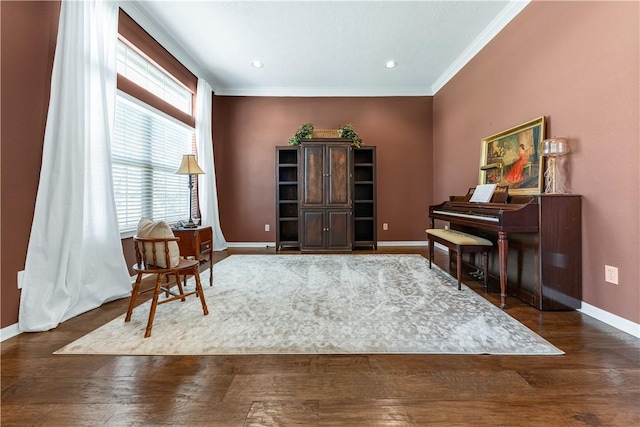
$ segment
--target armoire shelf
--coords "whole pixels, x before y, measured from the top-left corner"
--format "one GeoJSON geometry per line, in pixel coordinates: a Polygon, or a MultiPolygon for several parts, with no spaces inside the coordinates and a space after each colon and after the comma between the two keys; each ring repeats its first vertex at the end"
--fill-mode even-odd
{"type": "Polygon", "coordinates": [[[354,248],[365,247],[377,248],[376,223],[376,153],[375,147],[364,146],[353,151],[353,192],[354,248]]]}
{"type": "Polygon", "coordinates": [[[299,239],[298,235],[299,225],[299,213],[298,166],[298,149],[295,147],[276,147],[276,248],[290,247],[295,248],[299,247],[299,239]]]}

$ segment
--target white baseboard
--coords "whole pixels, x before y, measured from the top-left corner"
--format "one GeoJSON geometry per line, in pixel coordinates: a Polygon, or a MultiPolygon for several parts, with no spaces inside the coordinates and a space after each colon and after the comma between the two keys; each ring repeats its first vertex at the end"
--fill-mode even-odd
{"type": "MultiPolygon", "coordinates": [[[[8,326],[4,328],[0,329],[0,343],[6,340],[16,336],[23,332],[19,329],[19,324],[15,322],[15,324],[8,326]]],[[[136,276],[130,276],[131,284],[135,283],[136,276]]]]}
{"type": "Polygon", "coordinates": [[[377,245],[380,247],[393,247],[412,246],[410,247],[419,246],[427,246],[427,241],[378,241],[377,245]]]}
{"type": "MultiPolygon", "coordinates": [[[[589,304],[582,301],[581,304],[581,308],[576,310],[587,315],[635,337],[640,339],[640,324],[631,321],[614,314],[610,313],[595,306],[589,304]]],[[[446,247],[435,242],[435,247],[444,251],[448,251],[446,247]]]]}
{"type": "MultiPolygon", "coordinates": [[[[227,242],[228,247],[233,248],[262,248],[275,247],[276,243],[274,242],[227,242]]],[[[397,247],[408,246],[412,247],[417,246],[427,246],[427,241],[380,241],[376,244],[381,247],[397,247]]],[[[443,248],[447,248],[443,246],[443,248]]]]}
{"type": "Polygon", "coordinates": [[[262,248],[275,247],[276,243],[274,242],[227,242],[227,246],[230,248],[262,248]]]}
{"type": "Polygon", "coordinates": [[[1,342],[16,336],[22,333],[23,332],[19,329],[19,325],[20,324],[16,323],[15,324],[8,326],[4,328],[0,329],[0,342],[1,342]]]}
{"type": "Polygon", "coordinates": [[[586,303],[582,301],[582,308],[578,309],[578,311],[603,322],[613,327],[629,334],[637,338],[640,338],[640,324],[631,321],[586,303]]]}

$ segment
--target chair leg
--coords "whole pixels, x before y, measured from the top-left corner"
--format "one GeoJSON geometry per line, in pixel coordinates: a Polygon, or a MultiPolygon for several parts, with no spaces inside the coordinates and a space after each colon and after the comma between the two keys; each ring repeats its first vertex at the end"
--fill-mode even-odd
{"type": "Polygon", "coordinates": [[[462,263],[462,258],[460,249],[458,246],[458,250],[456,252],[456,260],[457,280],[458,290],[461,290],[461,283],[462,263]]]}
{"type": "Polygon", "coordinates": [[[125,319],[125,322],[129,322],[131,318],[132,312],[138,295],[142,277],[142,273],[138,273],[136,279],[136,280],[133,286],[128,309],[125,319]]]}
{"type": "MultiPolygon", "coordinates": [[[[171,298],[169,297],[173,295],[170,291],[174,284],[171,281],[170,277],[172,273],[165,273],[165,277],[164,281],[166,286],[165,287],[166,291],[165,292],[165,298],[171,298]]],[[[174,275],[174,277],[177,281],[177,276],[174,275]]]]}
{"type": "MultiPolygon", "coordinates": [[[[181,279],[179,272],[176,272],[175,274],[175,278],[179,291],[182,296],[181,300],[184,301],[186,301],[185,295],[182,282],[181,279]]],[[[186,286],[186,274],[184,277],[185,281],[185,285],[184,286],[186,286]]]]}
{"type": "Polygon", "coordinates": [[[159,294],[162,292],[161,285],[164,278],[164,274],[158,274],[157,278],[150,310],[149,315],[148,321],[144,337],[147,338],[151,336],[151,332],[156,310],[158,303],[159,294]]]}
{"type": "Polygon", "coordinates": [[[432,267],[432,263],[434,258],[434,244],[433,240],[429,239],[428,241],[429,253],[429,269],[433,268],[432,267]]]}
{"type": "Polygon", "coordinates": [[[201,284],[199,273],[199,266],[196,265],[193,270],[196,284],[196,291],[198,296],[199,296],[202,306],[204,315],[208,315],[208,310],[205,299],[203,291],[201,284]]]}
{"type": "Polygon", "coordinates": [[[183,276],[183,284],[185,288],[187,285],[187,280],[188,276],[189,275],[185,274],[183,276]]]}

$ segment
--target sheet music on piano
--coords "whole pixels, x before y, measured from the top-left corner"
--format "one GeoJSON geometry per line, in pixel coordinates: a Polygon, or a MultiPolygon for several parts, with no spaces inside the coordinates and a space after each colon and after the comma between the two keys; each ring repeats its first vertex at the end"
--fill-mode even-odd
{"type": "Polygon", "coordinates": [[[476,186],[474,191],[469,201],[470,202],[488,203],[491,199],[496,188],[497,184],[480,184],[476,186]]]}

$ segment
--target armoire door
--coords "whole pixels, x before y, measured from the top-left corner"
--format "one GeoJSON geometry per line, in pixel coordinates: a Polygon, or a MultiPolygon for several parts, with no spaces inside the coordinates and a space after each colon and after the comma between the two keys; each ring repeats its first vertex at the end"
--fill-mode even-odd
{"type": "Polygon", "coordinates": [[[342,207],[351,207],[351,186],[350,181],[351,169],[350,154],[351,146],[340,144],[342,145],[327,145],[326,155],[326,206],[331,208],[342,207]]]}
{"type": "Polygon", "coordinates": [[[316,142],[308,141],[301,145],[300,165],[298,169],[300,174],[299,181],[301,185],[300,200],[300,218],[299,227],[300,249],[304,251],[351,250],[353,245],[352,218],[351,208],[352,204],[352,150],[348,141],[330,141],[316,142]]]}
{"type": "Polygon", "coordinates": [[[301,213],[300,230],[299,234],[301,239],[301,250],[306,251],[337,251],[352,250],[352,233],[351,228],[352,220],[351,211],[347,209],[330,209],[302,208],[301,213]]]}
{"type": "Polygon", "coordinates": [[[351,169],[351,147],[346,144],[321,144],[305,143],[302,147],[302,153],[301,178],[302,186],[301,205],[308,207],[351,207],[351,186],[350,181],[351,169]]]}
{"type": "Polygon", "coordinates": [[[325,144],[318,144],[304,143],[301,149],[302,153],[301,159],[302,163],[300,168],[301,174],[300,182],[302,182],[301,205],[308,207],[320,207],[325,205],[325,179],[327,174],[325,163],[325,144]]]}
{"type": "Polygon", "coordinates": [[[352,220],[351,211],[346,209],[327,209],[325,221],[326,225],[326,247],[330,250],[352,250],[353,246],[352,241],[352,233],[351,228],[352,220]]]}
{"type": "Polygon", "coordinates": [[[300,246],[301,250],[322,250],[326,248],[326,240],[325,209],[307,209],[303,208],[301,211],[301,216],[299,236],[300,236],[300,246]]]}

